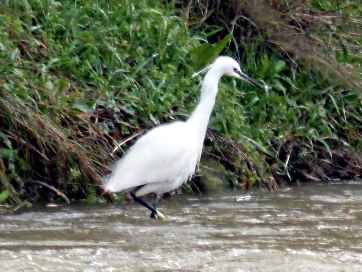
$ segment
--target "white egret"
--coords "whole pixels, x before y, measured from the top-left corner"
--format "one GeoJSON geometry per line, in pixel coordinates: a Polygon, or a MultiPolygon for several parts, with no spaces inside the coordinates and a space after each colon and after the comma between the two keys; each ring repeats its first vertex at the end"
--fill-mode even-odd
{"type": "Polygon", "coordinates": [[[194,173],[201,156],[205,136],[210,116],[215,103],[220,78],[224,75],[235,77],[249,82],[256,85],[260,84],[246,75],[241,69],[238,63],[232,58],[224,56],[220,56],[210,65],[202,83],[201,96],[199,103],[187,121],[177,121],[154,128],[140,138],[116,164],[114,169],[104,186],[105,192],[118,192],[125,191],[129,192],[133,199],[150,210],[152,218],[164,216],[156,209],[156,204],[163,194],[176,189],[189,179],[194,173]],[[140,198],[140,197],[150,193],[156,194],[155,202],[152,206],[140,198]]]}

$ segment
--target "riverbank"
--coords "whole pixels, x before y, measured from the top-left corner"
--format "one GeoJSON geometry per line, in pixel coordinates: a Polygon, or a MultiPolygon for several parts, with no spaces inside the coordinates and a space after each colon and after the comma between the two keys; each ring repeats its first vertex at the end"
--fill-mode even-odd
{"type": "MultiPolygon", "coordinates": [[[[201,168],[207,169],[209,161],[217,164],[223,173],[223,185],[246,189],[256,185],[275,190],[282,184],[310,181],[349,179],[361,176],[361,148],[362,115],[360,80],[352,75],[361,73],[361,41],[352,35],[358,33],[358,28],[350,28],[353,33],[346,32],[345,25],[350,21],[359,25],[360,5],[351,3],[353,10],[347,6],[323,6],[314,4],[302,8],[279,5],[272,7],[281,28],[259,27],[258,11],[250,6],[238,6],[240,21],[235,21],[233,36],[227,36],[228,26],[224,29],[215,16],[201,17],[196,6],[168,5],[155,1],[110,1],[106,3],[76,2],[70,1],[3,2],[0,8],[0,202],[16,206],[42,202],[69,202],[84,199],[90,203],[101,200],[99,187],[103,177],[110,172],[110,167],[144,131],[164,122],[186,118],[198,101],[200,77],[192,78],[193,73],[221,53],[240,57],[244,70],[255,78],[265,81],[272,89],[265,92],[232,80],[223,80],[208,134],[201,168]],[[300,36],[319,38],[323,42],[325,38],[325,24],[317,25],[318,18],[334,29],[332,36],[342,40],[328,51],[334,62],[323,66],[323,58],[318,50],[318,65],[305,60],[313,60],[313,49],[304,55],[294,54],[275,40],[288,22],[293,25],[301,18],[311,24],[302,27],[303,33],[295,32],[300,36]],[[291,21],[277,13],[287,10],[291,17],[293,11],[303,14],[297,21],[291,21]],[[254,24],[244,22],[248,17],[254,24]],[[332,13],[340,17],[332,20],[332,13]],[[311,15],[316,20],[308,21],[311,15]],[[323,73],[329,66],[331,71],[323,73]]],[[[200,184],[207,173],[195,178],[194,183],[200,184]]],[[[230,12],[227,6],[222,6],[220,12],[230,12]]],[[[267,3],[260,1],[260,8],[267,3]]],[[[302,44],[309,44],[306,37],[302,44]]],[[[198,190],[191,186],[184,189],[198,190]]]]}

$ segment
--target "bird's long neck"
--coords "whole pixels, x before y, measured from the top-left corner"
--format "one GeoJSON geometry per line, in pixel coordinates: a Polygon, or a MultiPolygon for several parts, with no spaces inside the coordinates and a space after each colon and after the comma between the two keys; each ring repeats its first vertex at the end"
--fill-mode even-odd
{"type": "Polygon", "coordinates": [[[215,102],[216,97],[218,90],[218,83],[222,75],[218,70],[211,68],[205,76],[202,85],[201,91],[201,95],[199,103],[191,115],[187,122],[197,130],[199,136],[201,141],[203,141],[205,136],[208,124],[215,102]]]}

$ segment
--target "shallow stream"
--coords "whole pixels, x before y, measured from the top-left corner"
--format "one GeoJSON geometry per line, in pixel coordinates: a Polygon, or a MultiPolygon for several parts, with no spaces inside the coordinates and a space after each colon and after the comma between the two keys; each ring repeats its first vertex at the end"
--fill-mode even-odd
{"type": "Polygon", "coordinates": [[[159,208],[168,216],[166,221],[160,222],[148,218],[148,213],[144,208],[134,204],[123,206],[108,205],[91,207],[81,206],[41,209],[34,210],[14,215],[0,215],[0,266],[2,271],[156,271],[274,271],[278,272],[313,271],[362,271],[362,183],[352,182],[345,184],[311,185],[282,190],[276,193],[253,192],[245,194],[237,192],[205,196],[177,196],[162,202],[159,208]]]}

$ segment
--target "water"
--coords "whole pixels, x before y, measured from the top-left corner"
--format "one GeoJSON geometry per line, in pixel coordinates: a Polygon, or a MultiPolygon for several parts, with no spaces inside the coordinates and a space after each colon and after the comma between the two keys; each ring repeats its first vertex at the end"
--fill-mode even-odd
{"type": "Polygon", "coordinates": [[[254,192],[243,195],[236,193],[200,197],[190,196],[178,196],[161,203],[161,209],[168,217],[167,221],[159,222],[149,219],[146,210],[138,205],[85,207],[83,206],[36,210],[16,215],[0,215],[0,263],[1,271],[180,271],[288,271],[362,271],[362,184],[352,182],[348,184],[317,185],[288,189],[275,193],[254,192]]]}

